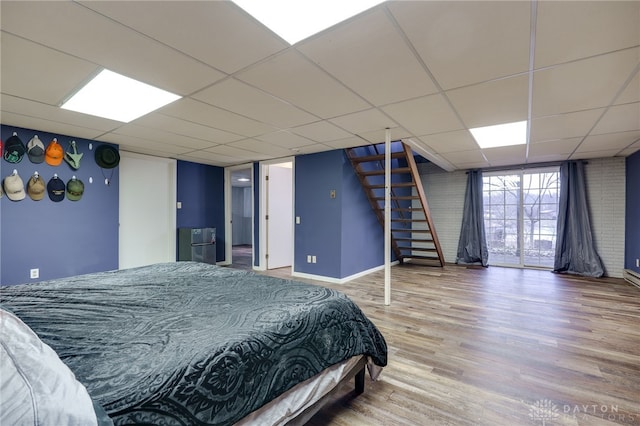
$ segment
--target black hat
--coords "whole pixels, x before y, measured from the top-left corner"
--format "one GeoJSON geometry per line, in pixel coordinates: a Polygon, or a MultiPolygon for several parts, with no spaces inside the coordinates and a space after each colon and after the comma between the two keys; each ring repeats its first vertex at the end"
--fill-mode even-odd
{"type": "Polygon", "coordinates": [[[103,144],[96,148],[95,153],[95,160],[98,165],[102,168],[109,169],[117,167],[119,163],[120,159],[119,153],[117,149],[109,145],[103,144]]]}
{"type": "Polygon", "coordinates": [[[56,176],[52,177],[47,184],[47,189],[49,197],[52,201],[57,202],[62,201],[65,197],[65,191],[66,187],[64,182],[56,176]]]}
{"type": "Polygon", "coordinates": [[[22,141],[18,137],[15,131],[12,136],[5,142],[4,151],[4,159],[11,163],[19,163],[26,152],[26,148],[22,141]]]}

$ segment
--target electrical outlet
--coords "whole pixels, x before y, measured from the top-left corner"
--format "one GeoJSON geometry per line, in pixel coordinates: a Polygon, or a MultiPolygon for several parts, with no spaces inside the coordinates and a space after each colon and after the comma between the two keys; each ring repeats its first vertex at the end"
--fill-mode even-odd
{"type": "Polygon", "coordinates": [[[636,259],[636,267],[640,267],[640,259],[636,259]]]}
{"type": "Polygon", "coordinates": [[[39,268],[35,268],[30,270],[30,277],[31,279],[35,279],[39,278],[39,268]]]}
{"type": "Polygon", "coordinates": [[[312,256],[311,255],[307,255],[307,263],[311,263],[312,259],[312,256]]]}
{"type": "Polygon", "coordinates": [[[296,216],[295,221],[296,224],[300,224],[301,222],[300,216],[296,216]]]}
{"type": "Polygon", "coordinates": [[[312,257],[312,263],[314,263],[315,265],[316,261],[316,257],[314,254],[312,257]]]}

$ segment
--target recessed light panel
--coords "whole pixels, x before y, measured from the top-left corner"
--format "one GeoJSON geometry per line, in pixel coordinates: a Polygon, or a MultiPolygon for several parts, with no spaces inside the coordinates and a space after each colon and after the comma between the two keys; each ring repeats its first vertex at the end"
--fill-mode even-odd
{"type": "Polygon", "coordinates": [[[308,37],[347,19],[376,5],[385,0],[242,0],[233,0],[233,2],[292,45],[308,37]]]}
{"type": "Polygon", "coordinates": [[[526,138],[527,120],[523,121],[469,129],[481,149],[517,145],[526,144],[526,138]]]}
{"type": "Polygon", "coordinates": [[[179,96],[105,69],[101,72],[61,106],[61,108],[123,122],[127,123],[139,117],[149,113],[180,98],[179,96]]]}

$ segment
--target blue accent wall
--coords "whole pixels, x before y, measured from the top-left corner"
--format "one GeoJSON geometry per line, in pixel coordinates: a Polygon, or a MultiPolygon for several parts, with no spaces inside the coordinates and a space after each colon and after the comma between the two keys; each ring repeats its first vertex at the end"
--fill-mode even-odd
{"type": "Polygon", "coordinates": [[[0,285],[12,285],[71,276],[80,274],[118,269],[119,168],[102,171],[95,162],[93,152],[102,143],[76,137],[2,125],[0,129],[0,135],[4,143],[15,131],[25,146],[36,133],[45,146],[55,137],[66,151],[69,141],[75,140],[79,152],[83,153],[79,170],[74,170],[65,162],[55,167],[45,163],[37,164],[31,163],[26,154],[19,163],[10,163],[0,158],[0,175],[2,179],[16,170],[25,184],[36,170],[47,183],[55,174],[66,183],[74,175],[84,183],[85,190],[81,200],[73,202],[65,198],[62,202],[52,202],[48,196],[39,201],[32,200],[28,195],[22,201],[11,201],[5,194],[0,200],[0,285]],[[39,279],[30,279],[30,269],[39,268],[39,279]],[[104,184],[105,176],[111,177],[110,185],[104,184]]]}
{"type": "Polygon", "coordinates": [[[625,241],[625,268],[640,273],[640,268],[636,266],[635,260],[640,258],[640,151],[626,158],[626,182],[625,241]]]}
{"type": "Polygon", "coordinates": [[[383,231],[343,150],[336,150],[300,156],[296,157],[295,174],[295,215],[301,217],[301,223],[295,226],[295,239],[294,268],[296,272],[336,278],[340,279],[380,265],[384,263],[384,240],[383,231]],[[317,263],[307,263],[307,255],[316,256],[317,263]],[[330,196],[332,190],[336,190],[336,199],[330,196]]]}
{"type": "Polygon", "coordinates": [[[187,227],[192,228],[216,227],[216,257],[219,262],[225,260],[224,179],[224,168],[183,161],[177,161],[177,201],[182,203],[182,208],[177,210],[176,220],[177,228],[187,227]]]}

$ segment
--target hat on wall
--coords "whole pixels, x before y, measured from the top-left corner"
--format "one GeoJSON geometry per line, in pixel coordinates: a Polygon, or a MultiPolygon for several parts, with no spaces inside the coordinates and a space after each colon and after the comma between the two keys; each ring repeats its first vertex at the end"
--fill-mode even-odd
{"type": "Polygon", "coordinates": [[[64,155],[64,160],[75,170],[79,169],[80,165],[80,161],[84,153],[77,153],[76,141],[71,141],[67,150],[64,155]]]}
{"type": "Polygon", "coordinates": [[[57,138],[54,138],[47,147],[45,151],[45,159],[46,163],[52,166],[58,166],[62,163],[64,155],[64,151],[61,145],[57,142],[57,138]]]}
{"type": "Polygon", "coordinates": [[[119,153],[117,149],[110,145],[103,144],[96,148],[94,156],[95,156],[95,161],[101,168],[108,169],[114,168],[118,166],[120,159],[119,153]]]}
{"type": "Polygon", "coordinates": [[[4,191],[9,199],[13,201],[19,201],[25,198],[26,194],[25,195],[24,184],[22,180],[16,170],[12,174],[6,177],[3,182],[4,191]]]}
{"type": "Polygon", "coordinates": [[[37,164],[44,162],[45,150],[44,145],[37,135],[33,135],[35,136],[27,143],[27,154],[31,162],[37,164]]]}
{"type": "Polygon", "coordinates": [[[18,136],[15,131],[12,136],[5,142],[4,147],[4,159],[11,163],[19,163],[23,157],[26,152],[26,148],[25,146],[18,136]]]}
{"type": "Polygon", "coordinates": [[[49,198],[54,202],[58,202],[62,201],[65,197],[65,186],[64,182],[55,175],[50,179],[47,185],[47,189],[49,198]]]}
{"type": "Polygon", "coordinates": [[[30,178],[27,184],[27,193],[32,200],[37,201],[41,200],[44,198],[46,191],[46,185],[42,177],[36,172],[30,178]]]}
{"type": "Polygon", "coordinates": [[[84,183],[80,180],[74,177],[68,181],[66,186],[67,198],[71,201],[78,201],[81,199],[84,192],[84,183]]]}

